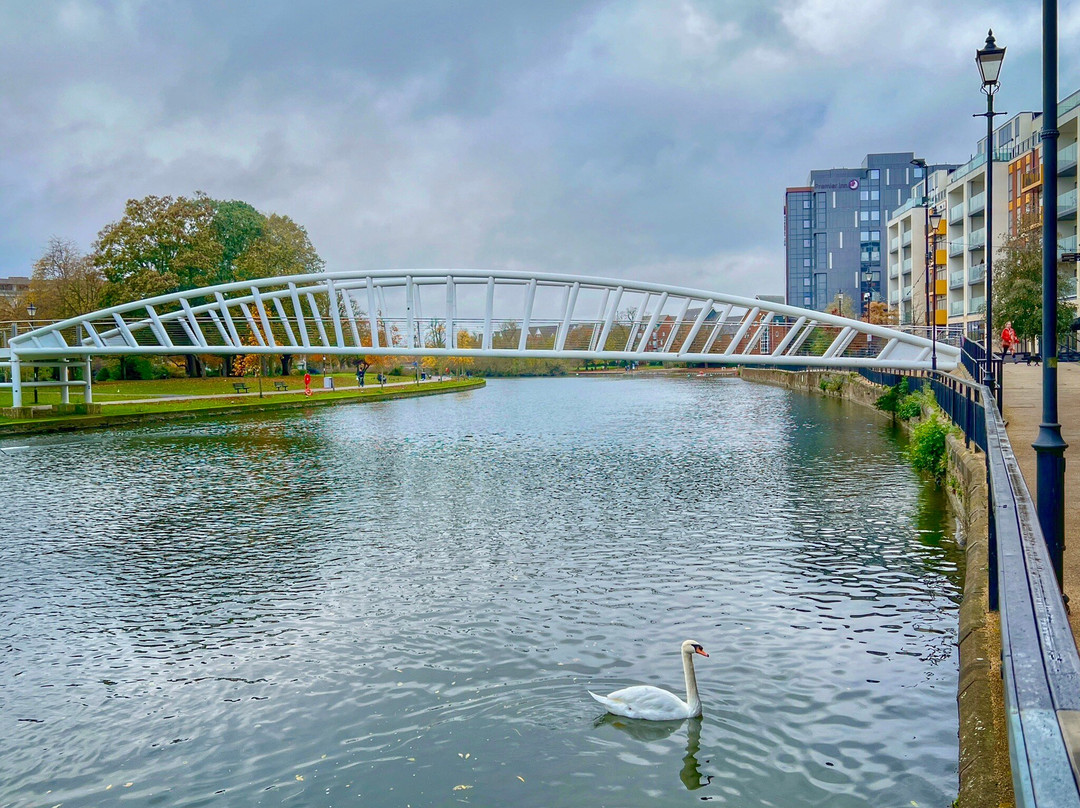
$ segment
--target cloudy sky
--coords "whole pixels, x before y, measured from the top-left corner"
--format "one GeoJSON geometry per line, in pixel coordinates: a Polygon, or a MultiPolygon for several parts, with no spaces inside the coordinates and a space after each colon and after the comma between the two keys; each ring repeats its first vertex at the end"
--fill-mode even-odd
{"type": "MultiPolygon", "coordinates": [[[[740,295],[783,292],[782,210],[785,186],[804,184],[810,169],[859,165],[866,152],[912,150],[932,161],[966,161],[986,123],[970,114],[986,109],[973,56],[990,27],[1008,49],[997,106],[1011,113],[1041,108],[1041,2],[1009,0],[619,0],[615,2],[394,0],[115,0],[0,0],[0,276],[26,274],[52,235],[72,240],[87,252],[100,228],[120,217],[127,198],[201,192],[287,215],[306,227],[329,268],[477,267],[566,272],[664,281],[740,295]]],[[[1080,0],[1060,0],[1061,96],[1080,88],[1080,0]]]]}

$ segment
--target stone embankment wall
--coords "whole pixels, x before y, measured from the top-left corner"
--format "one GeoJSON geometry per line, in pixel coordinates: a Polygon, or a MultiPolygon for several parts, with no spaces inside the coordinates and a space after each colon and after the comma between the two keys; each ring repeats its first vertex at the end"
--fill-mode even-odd
{"type": "MultiPolygon", "coordinates": [[[[947,481],[949,499],[958,520],[965,551],[965,579],[959,619],[958,640],[960,660],[957,698],[959,717],[959,791],[956,808],[1014,805],[1005,723],[999,615],[989,610],[988,593],[989,579],[986,468],[983,455],[973,448],[966,447],[963,440],[950,436],[948,440],[949,469],[947,481]]],[[[741,374],[744,379],[847,400],[868,407],[878,418],[892,417],[873,408],[884,389],[855,373],[821,370],[793,371],[743,368],[741,374]]]]}

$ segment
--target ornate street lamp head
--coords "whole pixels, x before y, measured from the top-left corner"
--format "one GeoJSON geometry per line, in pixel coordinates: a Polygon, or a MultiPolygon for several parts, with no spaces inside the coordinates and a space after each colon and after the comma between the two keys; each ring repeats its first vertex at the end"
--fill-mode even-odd
{"type": "Polygon", "coordinates": [[[932,211],[929,215],[929,220],[930,226],[932,231],[936,231],[942,219],[942,214],[936,211],[932,211]]]}
{"type": "Polygon", "coordinates": [[[30,319],[34,319],[36,312],[36,306],[32,301],[27,304],[27,313],[30,319]]]}
{"type": "Polygon", "coordinates": [[[983,48],[977,51],[976,60],[983,82],[983,91],[991,95],[999,88],[999,77],[1006,49],[997,47],[992,31],[990,30],[983,48]]]}

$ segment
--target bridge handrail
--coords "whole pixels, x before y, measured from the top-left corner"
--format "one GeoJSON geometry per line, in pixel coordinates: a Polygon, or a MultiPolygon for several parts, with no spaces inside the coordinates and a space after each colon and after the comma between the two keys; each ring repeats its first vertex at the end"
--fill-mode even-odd
{"type": "MultiPolygon", "coordinates": [[[[167,294],[115,306],[51,324],[48,330],[60,330],[76,326],[90,318],[110,317],[145,308],[170,304],[193,297],[204,297],[278,286],[285,287],[265,294],[263,300],[285,299],[293,293],[288,284],[315,284],[297,291],[323,293],[329,292],[329,282],[360,282],[369,277],[373,285],[393,287],[415,282],[419,284],[443,284],[452,276],[454,283],[485,283],[490,279],[528,284],[567,286],[577,283],[583,288],[612,289],[679,296],[749,309],[766,309],[773,314],[794,318],[805,316],[807,311],[793,306],[686,287],[613,278],[499,270],[493,271],[470,269],[401,269],[358,272],[325,272],[272,277],[217,285],[167,294]]],[[[890,327],[858,321],[825,312],[814,311],[813,318],[817,324],[843,328],[855,326],[863,333],[890,340],[905,332],[890,327]]],[[[11,348],[31,347],[36,330],[10,338],[11,348]]],[[[218,303],[211,302],[190,308],[193,314],[198,314],[218,309],[218,303]]],[[[257,302],[256,295],[252,293],[243,297],[230,299],[230,304],[253,304],[257,302]]],[[[959,349],[942,343],[938,347],[938,352],[959,358],[959,349]]],[[[183,317],[185,312],[176,311],[161,315],[162,319],[183,317]]],[[[150,320],[139,321],[139,327],[151,327],[150,320]]]]}
{"type": "Polygon", "coordinates": [[[1080,808],[1080,656],[1070,628],[1064,602],[1032,499],[1010,444],[1001,416],[986,386],[937,371],[903,375],[863,369],[863,375],[879,384],[893,384],[906,377],[924,385],[929,380],[938,402],[947,413],[963,409],[950,397],[976,398],[983,418],[958,421],[967,439],[984,448],[988,479],[989,546],[991,607],[1000,609],[1003,675],[1009,750],[1016,806],[1024,808],[1080,808]]]}

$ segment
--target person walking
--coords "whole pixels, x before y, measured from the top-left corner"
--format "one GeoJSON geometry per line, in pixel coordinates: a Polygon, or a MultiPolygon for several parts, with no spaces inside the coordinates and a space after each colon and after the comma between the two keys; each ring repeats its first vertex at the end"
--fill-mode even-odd
{"type": "Polygon", "coordinates": [[[1007,321],[1001,335],[1002,349],[1002,359],[1012,351],[1015,361],[1015,349],[1019,342],[1018,337],[1012,325],[1011,321],[1007,321]]]}

